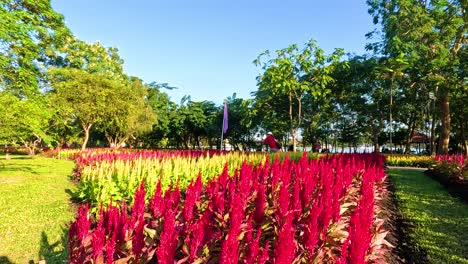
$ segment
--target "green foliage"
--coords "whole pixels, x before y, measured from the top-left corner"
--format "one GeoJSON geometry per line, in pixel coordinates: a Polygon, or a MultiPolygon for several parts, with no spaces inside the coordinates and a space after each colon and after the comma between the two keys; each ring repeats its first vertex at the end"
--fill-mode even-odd
{"type": "Polygon", "coordinates": [[[119,101],[125,99],[121,93],[125,88],[126,84],[118,81],[108,79],[105,75],[89,73],[83,70],[62,68],[56,68],[50,70],[50,77],[54,89],[51,95],[52,101],[58,108],[61,112],[61,116],[66,119],[75,119],[78,124],[82,127],[85,133],[85,139],[82,146],[85,147],[89,136],[89,131],[93,125],[110,121],[115,116],[119,114],[120,108],[119,101]]]}
{"type": "Polygon", "coordinates": [[[68,225],[73,218],[75,213],[70,207],[68,191],[74,191],[74,186],[68,179],[73,167],[73,162],[40,157],[32,158],[25,156],[13,156],[11,160],[0,159],[0,238],[0,262],[7,260],[11,263],[27,263],[32,262],[37,263],[41,260],[45,259],[47,263],[62,263],[67,261],[67,239],[68,225]]]}
{"type": "MultiPolygon", "coordinates": [[[[270,161],[274,161],[277,157],[280,161],[282,161],[287,157],[291,160],[296,162],[301,158],[303,157],[304,153],[300,152],[278,152],[274,153],[270,153],[269,155],[269,159],[270,161]]],[[[315,160],[322,156],[317,153],[309,152],[308,153],[307,151],[306,156],[309,161],[313,159],[315,160]]]]}
{"type": "Polygon", "coordinates": [[[5,91],[0,91],[0,141],[7,145],[10,144],[20,144],[27,148],[30,154],[34,155],[39,148],[41,143],[45,143],[48,144],[53,142],[53,138],[48,135],[49,126],[48,122],[51,114],[47,98],[43,97],[35,97],[35,99],[20,99],[5,91]]]}
{"type": "Polygon", "coordinates": [[[92,74],[101,74],[112,80],[123,81],[127,81],[127,79],[123,72],[123,62],[118,53],[118,49],[114,47],[107,48],[103,46],[98,42],[94,43],[89,43],[79,40],[74,37],[67,37],[67,43],[62,47],[61,51],[63,55],[60,62],[57,66],[60,67],[80,69],[92,74]]]}
{"type": "Polygon", "coordinates": [[[140,135],[151,130],[152,126],[155,122],[155,115],[145,99],[147,96],[147,86],[138,78],[131,78],[131,84],[120,87],[115,87],[117,94],[113,102],[116,107],[115,111],[108,116],[109,121],[105,122],[101,122],[100,127],[104,132],[109,143],[114,146],[118,147],[131,139],[134,140],[140,135]]]}
{"type": "Polygon", "coordinates": [[[172,102],[167,94],[160,90],[164,87],[154,83],[149,85],[148,89],[147,102],[152,109],[155,116],[154,123],[152,130],[145,134],[143,138],[142,137],[142,142],[145,147],[153,147],[151,148],[160,147],[166,147],[168,143],[168,138],[170,135],[170,127],[171,119],[170,121],[171,112],[176,110],[177,105],[173,102],[172,102]]]}
{"type": "Polygon", "coordinates": [[[404,230],[405,233],[415,245],[414,251],[419,255],[423,255],[426,259],[416,259],[416,263],[421,263],[425,260],[429,263],[468,263],[468,205],[464,203],[456,198],[451,197],[447,190],[438,183],[418,171],[392,169],[390,172],[391,179],[395,186],[395,196],[398,202],[398,206],[405,221],[409,222],[410,229],[404,230]]]}
{"type": "Polygon", "coordinates": [[[41,92],[44,87],[44,78],[47,68],[56,60],[60,48],[70,33],[64,24],[63,17],[52,9],[49,0],[43,0],[33,1],[29,0],[19,1],[10,1],[2,0],[0,4],[0,95],[0,139],[2,143],[15,145],[19,143],[24,145],[33,155],[41,142],[49,144],[55,140],[49,136],[48,119],[51,115],[49,105],[41,92]]]}
{"type": "Polygon", "coordinates": [[[389,166],[408,167],[412,167],[429,168],[436,163],[433,156],[425,156],[409,155],[401,154],[403,155],[395,154],[389,154],[391,155],[386,155],[386,164],[389,166]]]}
{"type": "MultiPolygon", "coordinates": [[[[401,76],[406,76],[410,78],[410,83],[404,86],[406,90],[410,88],[419,89],[419,93],[427,91],[426,86],[436,95],[440,113],[441,125],[441,132],[438,152],[445,155],[448,151],[448,147],[451,127],[449,106],[451,93],[459,89],[465,85],[463,71],[460,71],[463,47],[465,46],[467,30],[466,25],[466,1],[452,0],[417,1],[403,0],[392,1],[386,0],[368,0],[369,10],[374,19],[374,23],[381,23],[382,29],[380,37],[381,41],[370,45],[367,47],[386,56],[391,60],[397,61],[400,57],[413,66],[407,70],[403,70],[401,76]],[[422,82],[425,86],[415,85],[422,82]]],[[[403,69],[395,65],[388,67],[393,70],[392,75],[392,81],[395,73],[403,69]]],[[[375,31],[368,35],[370,36],[380,33],[375,31]]]]}
{"type": "Polygon", "coordinates": [[[308,96],[315,99],[326,97],[331,93],[330,85],[336,80],[330,74],[339,66],[347,66],[347,63],[338,63],[344,53],[342,49],[336,49],[331,55],[326,56],[323,50],[316,45],[315,41],[310,40],[301,51],[296,44],[292,45],[284,49],[277,50],[275,58],[270,58],[269,50],[263,53],[253,62],[257,65],[261,66],[264,72],[257,78],[259,89],[254,94],[256,98],[256,107],[259,111],[261,115],[269,119],[272,127],[286,125],[281,122],[287,122],[293,142],[293,150],[296,151],[296,140],[297,132],[304,118],[304,102],[308,96]]]}
{"type": "MultiPolygon", "coordinates": [[[[229,123],[230,123],[227,135],[224,137],[230,140],[229,141],[236,151],[240,149],[241,146],[244,150],[246,149],[255,148],[255,140],[254,136],[259,128],[259,117],[257,114],[257,109],[254,108],[254,100],[245,100],[241,98],[237,98],[235,93],[232,97],[228,97],[227,103],[228,105],[229,123]]],[[[218,118],[219,122],[216,127],[216,132],[218,132],[222,126],[223,113],[221,108],[218,114],[218,118]]]]}
{"type": "Polygon", "coordinates": [[[33,97],[39,94],[44,74],[44,70],[57,56],[57,51],[63,43],[65,38],[71,34],[66,27],[63,20],[63,16],[55,12],[52,8],[49,0],[34,0],[14,1],[2,0],[0,3],[0,16],[1,20],[0,33],[0,90],[6,90],[11,92],[16,96],[22,98],[28,97],[33,97]]]}

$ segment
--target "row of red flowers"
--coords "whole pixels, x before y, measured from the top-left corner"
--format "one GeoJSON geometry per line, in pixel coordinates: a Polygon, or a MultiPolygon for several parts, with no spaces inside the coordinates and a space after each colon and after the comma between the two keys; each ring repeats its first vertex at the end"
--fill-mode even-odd
{"type": "Polygon", "coordinates": [[[387,232],[383,229],[376,201],[385,193],[384,182],[383,156],[370,154],[333,156],[309,161],[305,156],[296,163],[286,158],[283,162],[276,161],[257,166],[244,163],[233,175],[229,175],[226,167],[223,173],[203,186],[200,175],[186,190],[180,191],[177,184],[163,193],[159,184],[150,200],[149,204],[145,204],[146,191],[142,183],[136,192],[130,215],[126,204],[101,209],[95,221],[85,205],[81,207],[77,218],[70,228],[69,237],[70,263],[100,263],[130,262],[137,263],[332,263],[374,263],[385,262],[384,254],[390,245],[384,239],[387,232]]]}

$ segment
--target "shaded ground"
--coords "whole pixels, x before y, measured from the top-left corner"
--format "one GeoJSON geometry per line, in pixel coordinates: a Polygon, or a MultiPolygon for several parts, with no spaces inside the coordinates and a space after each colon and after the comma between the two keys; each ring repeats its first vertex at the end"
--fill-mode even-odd
{"type": "Polygon", "coordinates": [[[468,181],[462,180],[456,180],[450,179],[445,175],[438,174],[431,170],[429,170],[425,172],[425,174],[430,177],[437,181],[445,187],[452,196],[457,197],[461,199],[466,203],[468,203],[468,181]]]}

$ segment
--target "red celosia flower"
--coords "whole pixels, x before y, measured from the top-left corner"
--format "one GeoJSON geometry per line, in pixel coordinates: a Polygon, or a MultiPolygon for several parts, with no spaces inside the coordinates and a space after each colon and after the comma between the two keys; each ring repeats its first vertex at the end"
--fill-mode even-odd
{"type": "Polygon", "coordinates": [[[257,194],[255,201],[255,205],[254,218],[256,225],[259,226],[263,223],[265,215],[266,197],[265,189],[265,185],[261,183],[258,187],[257,194]]]}
{"type": "Polygon", "coordinates": [[[349,246],[350,242],[349,235],[345,240],[341,248],[341,256],[337,259],[337,263],[340,264],[345,264],[347,263],[348,251],[349,246]]]}
{"type": "Polygon", "coordinates": [[[204,243],[204,239],[211,228],[207,225],[209,225],[209,220],[210,220],[209,216],[211,213],[208,208],[199,220],[194,222],[187,225],[187,229],[184,242],[188,249],[189,258],[189,262],[193,262],[199,254],[198,252],[204,243]]]}
{"type": "Polygon", "coordinates": [[[202,190],[201,176],[199,173],[196,182],[191,184],[187,187],[186,193],[186,197],[184,203],[183,211],[184,221],[189,221],[192,219],[194,211],[194,207],[195,205],[200,199],[201,194],[202,190]]]}
{"type": "Polygon", "coordinates": [[[83,205],[79,207],[78,214],[76,221],[70,226],[69,233],[69,241],[68,246],[70,253],[69,259],[71,263],[80,263],[84,261],[87,253],[85,252],[87,237],[93,233],[89,234],[89,230],[91,223],[89,216],[89,205],[83,206],[83,205]]]}
{"type": "Polygon", "coordinates": [[[296,242],[294,238],[294,229],[292,225],[293,215],[289,212],[285,217],[284,224],[281,226],[275,246],[274,253],[274,263],[285,264],[293,263],[294,258],[295,260],[296,248],[296,242]]]}
{"type": "Polygon", "coordinates": [[[174,262],[176,250],[177,249],[178,237],[175,224],[175,213],[172,208],[168,208],[165,213],[164,216],[163,229],[160,236],[160,243],[156,250],[157,260],[158,258],[158,263],[165,264],[173,264],[174,262]]]}
{"type": "Polygon", "coordinates": [[[162,216],[164,214],[166,207],[165,201],[163,200],[161,186],[161,181],[159,181],[156,188],[155,192],[149,203],[150,211],[153,217],[154,218],[158,218],[162,216]]]}
{"type": "Polygon", "coordinates": [[[318,203],[318,200],[315,200],[312,205],[310,209],[310,213],[308,218],[305,233],[303,239],[303,243],[308,250],[311,255],[315,252],[315,248],[318,241],[318,227],[319,223],[318,222],[318,218],[321,212],[321,208],[318,203]]]}
{"type": "Polygon", "coordinates": [[[350,220],[349,235],[351,242],[349,248],[349,255],[348,262],[352,264],[358,264],[365,263],[365,257],[368,249],[369,249],[372,238],[372,234],[371,229],[373,217],[373,185],[363,174],[363,182],[361,188],[362,196],[358,203],[350,220]]]}
{"type": "Polygon", "coordinates": [[[127,206],[125,202],[122,205],[122,209],[119,218],[119,223],[117,227],[116,242],[117,244],[124,243],[126,242],[127,232],[127,231],[129,227],[129,221],[127,211],[127,206]]]}
{"type": "Polygon", "coordinates": [[[212,202],[208,200],[208,204],[207,208],[203,214],[202,218],[203,218],[204,223],[206,223],[204,232],[204,236],[202,244],[206,244],[210,242],[213,238],[215,234],[215,231],[213,226],[214,222],[214,218],[213,211],[212,202]]]}
{"type": "Polygon", "coordinates": [[[136,261],[137,263],[142,251],[144,244],[144,237],[143,230],[145,222],[144,218],[145,202],[145,191],[144,182],[142,181],[139,187],[135,193],[134,204],[132,209],[132,213],[131,217],[130,226],[134,230],[134,234],[132,240],[132,250],[135,256],[136,261]]]}
{"type": "Polygon", "coordinates": [[[245,244],[249,245],[248,246],[248,253],[246,256],[246,263],[249,264],[249,263],[252,264],[256,263],[256,261],[260,254],[260,240],[262,233],[262,229],[260,228],[258,228],[256,236],[251,242],[245,244]]]}
{"type": "Polygon", "coordinates": [[[286,214],[289,210],[289,202],[290,200],[289,187],[286,183],[282,182],[280,182],[280,186],[279,190],[277,206],[277,213],[278,219],[280,219],[284,218],[286,214]]]}
{"type": "Polygon", "coordinates": [[[267,241],[261,253],[258,257],[258,264],[262,264],[266,263],[269,259],[269,241],[267,241]]]}
{"type": "Polygon", "coordinates": [[[89,216],[89,205],[85,205],[87,206],[80,206],[78,214],[77,225],[77,236],[79,241],[83,241],[84,239],[88,234],[91,223],[89,216]]]}
{"type": "Polygon", "coordinates": [[[107,240],[105,247],[106,255],[106,264],[110,264],[113,263],[113,256],[115,251],[116,239],[115,233],[111,238],[107,240]]]}
{"type": "Polygon", "coordinates": [[[220,263],[237,263],[238,261],[239,254],[238,250],[239,246],[238,236],[240,235],[242,221],[244,217],[244,212],[242,206],[243,202],[240,194],[233,193],[231,200],[232,204],[231,210],[229,214],[230,224],[228,232],[226,237],[222,244],[221,248],[220,263]]]}
{"type": "Polygon", "coordinates": [[[301,182],[299,178],[297,178],[294,183],[293,187],[292,200],[290,206],[292,207],[290,208],[294,213],[294,217],[295,219],[299,219],[302,213],[302,209],[300,196],[301,186],[301,182]]]}
{"type": "Polygon", "coordinates": [[[93,259],[96,261],[98,257],[103,256],[103,252],[105,241],[105,231],[103,227],[102,226],[103,222],[102,211],[102,207],[101,209],[101,216],[98,222],[97,228],[93,231],[92,241],[91,242],[93,255],[93,259]]]}

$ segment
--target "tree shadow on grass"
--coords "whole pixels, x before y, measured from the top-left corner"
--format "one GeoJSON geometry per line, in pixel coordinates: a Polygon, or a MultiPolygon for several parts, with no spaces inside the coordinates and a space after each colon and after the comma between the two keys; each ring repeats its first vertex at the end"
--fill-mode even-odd
{"type": "Polygon", "coordinates": [[[0,172],[26,172],[32,174],[39,175],[39,174],[36,170],[38,169],[37,168],[41,167],[40,165],[30,164],[8,164],[4,162],[0,162],[0,172]]]}
{"type": "Polygon", "coordinates": [[[68,252],[67,248],[68,238],[68,229],[63,227],[62,228],[62,235],[60,240],[54,242],[49,241],[47,234],[43,231],[41,234],[40,249],[38,253],[39,260],[45,260],[47,264],[63,263],[67,263],[68,259],[68,252]]]}
{"type": "Polygon", "coordinates": [[[79,197],[78,191],[73,191],[70,189],[65,189],[65,192],[70,196],[69,200],[71,204],[69,205],[75,210],[73,211],[77,211],[79,206],[82,201],[83,203],[83,199],[79,197]]]}
{"type": "Polygon", "coordinates": [[[12,263],[7,256],[0,256],[0,264],[12,264],[12,263]]]}

